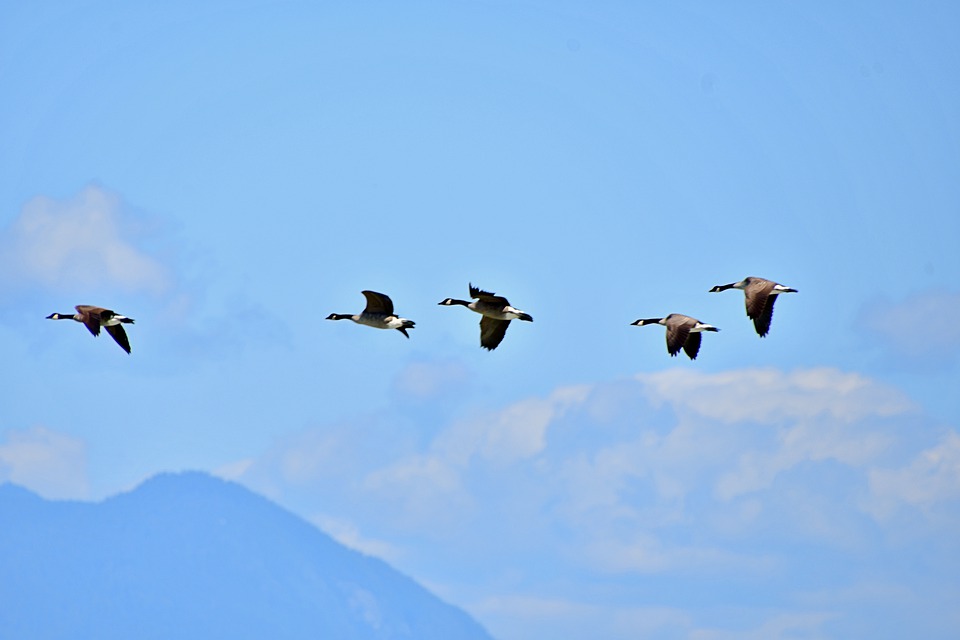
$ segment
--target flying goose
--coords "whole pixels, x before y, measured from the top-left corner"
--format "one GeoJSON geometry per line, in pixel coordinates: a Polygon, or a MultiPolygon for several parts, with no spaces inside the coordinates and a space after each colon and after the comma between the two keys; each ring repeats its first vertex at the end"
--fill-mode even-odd
{"type": "Polygon", "coordinates": [[[437,304],[446,306],[461,305],[483,316],[480,321],[481,336],[480,341],[483,348],[491,351],[497,347],[503,339],[511,320],[517,319],[532,322],[532,317],[528,314],[511,306],[506,298],[479,289],[469,283],[469,296],[475,299],[470,302],[451,298],[447,298],[437,304]]]}
{"type": "Polygon", "coordinates": [[[709,292],[720,292],[731,288],[744,290],[745,296],[746,314],[754,323],[755,329],[760,337],[765,337],[769,331],[775,302],[779,294],[784,293],[797,292],[797,290],[768,280],[756,277],[748,277],[741,281],[725,285],[716,285],[709,292]]]}
{"type": "Polygon", "coordinates": [[[634,326],[642,326],[650,324],[658,324],[666,326],[666,334],[667,350],[671,356],[676,356],[682,348],[691,360],[696,359],[701,343],[701,337],[700,332],[707,331],[718,332],[719,328],[703,323],[696,319],[685,315],[672,313],[663,318],[639,319],[630,324],[634,326]]]}
{"type": "Polygon", "coordinates": [[[129,354],[131,349],[126,333],[121,323],[133,324],[134,320],[104,308],[90,305],[75,305],[76,313],[70,314],[53,313],[45,319],[60,320],[74,320],[85,325],[94,337],[99,336],[102,326],[106,330],[122,349],[129,354]]]}
{"type": "Polygon", "coordinates": [[[399,317],[395,315],[392,301],[387,295],[367,290],[361,291],[366,299],[366,308],[359,314],[331,314],[325,319],[330,320],[350,320],[359,324],[381,329],[396,329],[409,339],[408,329],[413,329],[415,325],[414,321],[399,317]]]}

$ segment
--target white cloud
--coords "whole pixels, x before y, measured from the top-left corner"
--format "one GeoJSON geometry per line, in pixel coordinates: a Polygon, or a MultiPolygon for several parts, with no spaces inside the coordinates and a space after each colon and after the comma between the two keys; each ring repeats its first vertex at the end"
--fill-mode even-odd
{"type": "Polygon", "coordinates": [[[309,520],[327,534],[345,546],[369,555],[374,556],[390,561],[394,561],[400,555],[396,547],[388,542],[380,540],[376,540],[363,536],[355,523],[349,520],[324,514],[312,516],[309,520]]]}
{"type": "Polygon", "coordinates": [[[822,628],[826,623],[836,618],[838,614],[831,612],[793,612],[775,613],[761,623],[758,627],[733,631],[715,628],[709,629],[703,628],[694,630],[690,635],[691,640],[767,640],[772,638],[809,639],[817,639],[829,637],[822,628]]]}
{"type": "Polygon", "coordinates": [[[498,595],[488,597],[476,605],[477,609],[486,613],[505,613],[528,616],[535,618],[563,616],[568,617],[578,616],[598,610],[599,607],[588,605],[584,603],[555,598],[527,595],[498,595]]]}
{"type": "MultiPolygon", "coordinates": [[[[785,372],[772,369],[752,369],[711,374],[679,369],[637,376],[635,380],[607,385],[561,387],[545,397],[522,399],[498,411],[486,411],[454,421],[426,443],[397,437],[394,427],[315,427],[281,444],[267,456],[235,472],[272,494],[336,485],[346,501],[377,505],[406,527],[429,529],[439,523],[466,522],[471,517],[499,519],[494,511],[511,508],[536,514],[546,528],[563,523],[584,546],[602,539],[628,552],[595,559],[603,570],[658,570],[709,557],[718,562],[729,557],[708,546],[655,546],[664,530],[706,518],[729,534],[741,535],[773,516],[779,478],[806,465],[833,463],[863,479],[894,451],[902,418],[916,415],[913,405],[898,391],[861,375],[823,368],[785,372]],[[674,413],[642,412],[636,417],[636,398],[646,399],[645,407],[669,406],[674,413]]],[[[803,490],[791,493],[795,513],[815,512],[820,506],[803,503],[803,490]]],[[[815,527],[812,520],[798,529],[812,535],[834,535],[830,527],[815,527]]]]}
{"type": "Polygon", "coordinates": [[[436,454],[458,466],[465,466],[475,455],[492,462],[507,463],[529,458],[543,451],[546,445],[546,432],[551,423],[571,408],[582,403],[589,391],[585,385],[556,389],[548,398],[530,398],[519,401],[499,411],[489,412],[457,423],[438,437],[432,448],[436,454]]]}
{"type": "Polygon", "coordinates": [[[404,494],[409,498],[424,494],[437,495],[453,495],[461,490],[460,478],[456,469],[439,457],[427,455],[417,455],[402,460],[383,469],[377,470],[369,475],[365,484],[368,489],[390,493],[404,494]]]}
{"type": "Polygon", "coordinates": [[[3,278],[10,287],[33,288],[38,286],[56,290],[87,289],[94,287],[116,287],[128,292],[144,291],[155,294],[164,292],[169,284],[169,273],[161,263],[136,246],[138,234],[118,195],[97,186],[88,186],[72,199],[62,201],[40,196],[27,202],[20,214],[0,236],[3,278]]]}
{"type": "Polygon", "coordinates": [[[868,473],[872,497],[868,508],[879,518],[887,517],[900,506],[910,506],[923,511],[929,511],[941,505],[952,503],[956,506],[960,500],[960,434],[950,430],[936,445],[921,452],[904,466],[893,469],[881,468],[873,469],[868,473]]]}
{"type": "MultiPolygon", "coordinates": [[[[558,629],[604,630],[598,635],[613,638],[636,637],[641,609],[606,607],[578,599],[581,588],[551,590],[544,576],[558,576],[602,593],[608,584],[692,578],[769,586],[773,600],[782,604],[799,591],[821,585],[794,585],[786,578],[807,562],[820,563],[810,575],[832,575],[823,558],[840,558],[838,576],[860,562],[884,556],[893,526],[876,514],[905,505],[936,512],[960,498],[960,436],[952,431],[938,441],[933,426],[900,391],[866,376],[825,368],[801,370],[750,369],[712,374],[691,370],[671,370],[608,383],[561,388],[543,397],[525,398],[493,411],[476,411],[446,424],[429,424],[407,439],[396,426],[416,424],[416,418],[389,412],[373,421],[380,426],[314,428],[286,442],[239,474],[255,486],[269,484],[282,499],[294,496],[300,512],[326,514],[319,522],[346,542],[371,553],[401,557],[404,569],[429,582],[446,585],[450,598],[463,602],[473,599],[459,577],[507,587],[499,592],[554,594],[485,600],[473,608],[496,633],[498,619],[542,637],[545,617],[558,629]],[[375,530],[378,542],[359,534],[375,530]]],[[[658,637],[818,637],[835,624],[829,607],[816,603],[777,610],[754,607],[735,628],[695,619],[655,598],[644,610],[664,613],[649,633],[658,637]]],[[[923,521],[910,531],[910,540],[944,542],[950,530],[923,521]]],[[[899,578],[877,569],[893,585],[899,578]]],[[[840,576],[830,587],[847,585],[840,576]]]]}
{"type": "Polygon", "coordinates": [[[471,611],[487,621],[493,634],[503,640],[521,640],[532,637],[577,638],[603,638],[609,640],[660,637],[666,632],[669,637],[676,637],[677,630],[691,629],[693,625],[689,613],[674,607],[627,604],[620,605],[527,594],[508,594],[486,597],[470,607],[471,611]]]}
{"type": "Polygon", "coordinates": [[[486,412],[457,422],[437,436],[426,451],[413,453],[368,474],[364,486],[370,491],[391,502],[393,506],[403,505],[406,519],[420,520],[440,517],[445,520],[453,516],[457,509],[470,509],[476,502],[467,480],[497,468],[509,468],[541,454],[547,446],[546,433],[552,421],[562,416],[572,407],[582,402],[588,391],[588,387],[566,387],[554,391],[548,398],[531,398],[519,401],[499,411],[486,412]]]}
{"type": "MultiPolygon", "coordinates": [[[[725,501],[770,487],[779,475],[804,463],[832,460],[859,469],[885,454],[894,443],[895,436],[876,426],[888,418],[914,413],[915,407],[905,396],[894,389],[858,374],[827,368],[817,368],[787,372],[771,369],[752,369],[709,374],[679,369],[639,376],[652,403],[668,403],[678,414],[679,424],[660,444],[658,458],[666,462],[698,459],[698,463],[716,471],[715,495],[725,501]]],[[[682,476],[670,469],[670,476],[677,480],[682,476]]]]}
{"type": "Polygon", "coordinates": [[[253,458],[246,458],[231,462],[221,466],[213,471],[214,475],[229,481],[237,481],[251,469],[255,461],[253,458]]]}
{"type": "Polygon", "coordinates": [[[702,572],[716,572],[723,569],[754,573],[769,571],[773,563],[769,558],[762,556],[751,556],[740,553],[733,553],[717,548],[677,545],[666,545],[656,534],[639,532],[631,536],[620,536],[628,539],[622,541],[609,537],[598,537],[584,549],[585,556],[592,562],[594,567],[604,572],[617,573],[633,572],[646,574],[670,571],[695,569],[702,572]]]}
{"type": "Polygon", "coordinates": [[[78,499],[89,497],[89,487],[87,473],[86,445],[82,440],[38,426],[21,430],[10,429],[4,432],[4,442],[0,444],[0,482],[7,481],[23,486],[49,499],[78,499]]]}
{"type": "Polygon", "coordinates": [[[902,394],[856,373],[846,373],[830,368],[816,368],[786,372],[771,368],[742,370],[710,374],[680,369],[636,376],[647,387],[650,400],[657,403],[666,402],[678,409],[726,423],[751,421],[769,424],[821,416],[844,422],[861,420],[868,416],[888,416],[908,410],[912,405],[902,394]]]}
{"type": "Polygon", "coordinates": [[[804,462],[813,461],[834,460],[853,467],[861,467],[882,455],[894,442],[893,438],[886,434],[866,432],[862,429],[849,429],[832,422],[805,422],[780,430],[777,434],[777,443],[774,447],[748,450],[739,455],[737,467],[719,477],[716,494],[725,501],[744,494],[764,489],[770,486],[779,474],[804,462]]]}

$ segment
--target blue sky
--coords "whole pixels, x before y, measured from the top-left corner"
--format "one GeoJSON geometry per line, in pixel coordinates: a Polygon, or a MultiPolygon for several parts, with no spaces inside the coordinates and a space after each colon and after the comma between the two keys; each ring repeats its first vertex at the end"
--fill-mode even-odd
{"type": "Polygon", "coordinates": [[[335,3],[277,2],[51,3],[0,6],[0,295],[1,386],[0,476],[53,498],[98,499],[129,488],[160,470],[202,469],[239,481],[297,512],[349,545],[381,557],[477,617],[498,638],[956,637],[960,522],[960,286],[960,49],[955,38],[960,10],[949,2],[758,3],[499,2],[335,3]],[[447,296],[466,298],[468,281],[506,296],[536,320],[512,326],[499,350],[482,351],[474,313],[436,305],[447,296]],[[770,335],[760,340],[744,315],[742,293],[706,291],[749,275],[771,278],[800,291],[779,300],[770,335]],[[131,356],[79,326],[42,319],[86,302],[133,316],[131,356]],[[722,329],[706,335],[697,361],[667,356],[662,327],[630,327],[633,319],[685,312],[722,329]],[[416,326],[410,337],[322,319],[363,308],[362,289],[382,290],[416,326]]]}

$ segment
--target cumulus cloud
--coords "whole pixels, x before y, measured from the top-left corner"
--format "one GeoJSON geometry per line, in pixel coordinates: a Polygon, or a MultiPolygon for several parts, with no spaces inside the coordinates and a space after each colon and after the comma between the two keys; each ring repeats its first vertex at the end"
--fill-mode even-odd
{"type": "Polygon", "coordinates": [[[432,447],[436,455],[459,466],[464,466],[473,458],[478,456],[486,460],[503,463],[507,463],[531,457],[541,452],[546,445],[546,432],[551,423],[566,413],[569,409],[582,403],[589,390],[586,386],[559,388],[546,398],[530,398],[519,401],[497,411],[488,412],[456,423],[437,438],[432,447]]]}
{"type": "Polygon", "coordinates": [[[869,474],[869,480],[872,491],[872,501],[869,507],[878,517],[885,518],[898,508],[907,506],[928,512],[946,504],[960,506],[960,434],[951,430],[935,445],[921,452],[902,467],[872,469],[869,474]]]}
{"type": "Polygon", "coordinates": [[[902,395],[859,374],[842,372],[831,368],[817,368],[786,372],[772,368],[730,371],[712,374],[677,369],[636,377],[645,385],[649,399],[656,403],[668,402],[677,408],[725,423],[745,422],[780,423],[790,420],[808,419],[820,416],[847,423],[873,416],[894,415],[910,407],[909,401],[902,395]]]}
{"type": "Polygon", "coordinates": [[[880,456],[891,447],[895,439],[887,434],[870,432],[863,429],[845,429],[832,422],[804,422],[777,431],[775,445],[752,449],[739,454],[735,468],[723,474],[718,480],[717,495],[725,501],[741,495],[769,487],[780,473],[806,462],[833,460],[852,467],[861,467],[880,456]]]}
{"type": "MultiPolygon", "coordinates": [[[[955,509],[960,493],[960,434],[940,432],[896,389],[863,375],[824,368],[789,371],[750,369],[710,374],[686,368],[598,384],[564,387],[540,397],[523,398],[496,410],[475,410],[445,424],[429,425],[415,437],[399,437],[397,423],[416,424],[412,416],[386,415],[367,425],[316,427],[279,445],[271,454],[236,468],[242,481],[272,488],[274,495],[298,502],[298,511],[329,514],[317,521],[376,554],[377,545],[362,541],[389,540],[404,564],[437,584],[456,580],[421,568],[454,562],[459,574],[485,575],[514,566],[519,573],[510,584],[523,584],[526,570],[549,576],[559,562],[564,573],[596,586],[631,574],[644,580],[680,574],[765,585],[785,598],[797,587],[784,578],[805,562],[828,562],[815,575],[832,573],[830,553],[882,558],[889,527],[887,515],[903,507],[932,511],[955,509]],[[828,550],[798,557],[796,548],[828,550]]],[[[801,611],[757,613],[736,633],[815,636],[832,623],[824,608],[812,607],[801,611]]],[[[543,600],[536,606],[560,606],[553,619],[597,620],[592,605],[556,598],[543,600]]],[[[695,620],[668,617],[667,627],[688,636],[723,637],[727,631],[695,620]]],[[[930,523],[912,538],[943,540],[944,530],[930,523]]],[[[487,602],[489,618],[508,615],[509,602],[487,602]]],[[[604,637],[636,637],[606,621],[604,637]]]]}
{"type": "Polygon", "coordinates": [[[415,455],[403,459],[385,468],[372,471],[367,477],[364,486],[366,490],[395,507],[401,507],[406,516],[404,520],[408,522],[438,521],[445,510],[450,515],[457,511],[461,511],[472,502],[462,483],[460,470],[448,461],[433,455],[415,455]]]}
{"type": "Polygon", "coordinates": [[[828,637],[823,628],[826,623],[836,618],[838,614],[831,612],[808,612],[796,613],[790,612],[773,614],[758,627],[751,629],[743,629],[734,631],[712,628],[696,629],[690,635],[691,640],[764,640],[772,638],[812,639],[828,637]]]}
{"type": "Polygon", "coordinates": [[[3,281],[11,288],[32,288],[41,287],[57,290],[83,289],[108,286],[131,292],[162,293],[169,285],[170,274],[161,263],[138,246],[141,236],[119,196],[99,186],[88,186],[71,199],[61,200],[40,196],[28,201],[14,221],[0,233],[0,241],[3,281]]]}
{"type": "Polygon", "coordinates": [[[495,637],[520,639],[534,637],[573,638],[639,638],[662,637],[665,632],[671,637],[679,637],[675,631],[692,629],[693,623],[690,614],[678,608],[580,601],[571,599],[522,594],[502,594],[483,598],[471,608],[474,612],[482,615],[495,637]]]}
{"type": "Polygon", "coordinates": [[[769,570],[772,564],[769,558],[731,552],[714,547],[686,545],[666,545],[656,534],[640,532],[625,540],[597,536],[584,550],[585,556],[600,570],[612,573],[636,572],[645,574],[660,573],[670,570],[696,570],[708,572],[716,572],[723,569],[759,573],[769,570]]]}
{"type": "Polygon", "coordinates": [[[25,487],[49,499],[79,499],[89,497],[86,446],[82,440],[38,426],[21,430],[5,430],[3,440],[0,444],[0,482],[8,481],[25,487]]]}
{"type": "MultiPolygon", "coordinates": [[[[497,511],[527,509],[545,529],[561,526],[573,532],[581,547],[597,549],[588,556],[604,571],[659,571],[682,565],[737,563],[738,556],[706,545],[660,545],[662,532],[707,519],[720,531],[742,534],[777,517],[795,517],[794,528],[809,535],[835,536],[830,519],[813,517],[825,508],[803,480],[819,465],[832,465],[868,492],[867,472],[891,461],[904,426],[917,412],[910,401],[894,389],[858,374],[820,368],[788,372],[771,369],[751,369],[710,374],[684,368],[637,376],[633,380],[560,388],[544,397],[524,398],[498,410],[475,412],[438,429],[428,442],[399,438],[390,426],[312,428],[241,470],[240,477],[276,491],[305,490],[332,483],[365,504],[376,504],[405,526],[429,528],[438,524],[488,517],[497,521],[497,511]],[[600,553],[604,545],[622,553],[600,553]]],[[[837,494],[833,497],[847,504],[854,496],[837,494]]],[[[908,480],[921,482],[916,471],[908,480]]]]}
{"type": "Polygon", "coordinates": [[[359,527],[353,522],[349,520],[324,514],[320,514],[309,518],[315,525],[343,545],[366,554],[389,560],[393,560],[399,556],[399,552],[395,546],[385,541],[368,538],[361,533],[359,527]]]}
{"type": "Polygon", "coordinates": [[[805,463],[833,461],[852,468],[862,468],[886,454],[897,440],[883,422],[893,417],[913,414],[915,407],[902,393],[861,375],[828,368],[818,368],[787,372],[774,369],[753,369],[710,374],[680,369],[638,376],[651,403],[669,405],[678,415],[678,425],[665,436],[658,436],[650,446],[658,452],[652,466],[660,471],[682,494],[712,477],[714,494],[723,501],[770,488],[780,475],[805,463]],[[689,481],[677,467],[685,462],[696,462],[703,473],[689,481]]]}
{"type": "Polygon", "coordinates": [[[519,401],[498,411],[487,411],[457,422],[440,433],[425,451],[412,453],[368,474],[365,486],[370,492],[389,499],[394,506],[402,506],[408,515],[429,519],[430,515],[453,514],[452,508],[472,509],[476,499],[468,485],[476,476],[497,468],[505,469],[540,455],[546,449],[546,434],[550,424],[582,401],[588,387],[567,387],[556,390],[546,398],[530,398],[519,401]]]}

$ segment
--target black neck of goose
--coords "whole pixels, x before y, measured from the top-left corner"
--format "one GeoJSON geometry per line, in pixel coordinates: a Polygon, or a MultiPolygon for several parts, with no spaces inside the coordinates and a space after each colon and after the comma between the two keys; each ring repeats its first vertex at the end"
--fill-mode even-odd
{"type": "Polygon", "coordinates": [[[651,324],[659,324],[663,318],[648,318],[646,319],[641,319],[637,320],[634,324],[638,326],[643,326],[651,324]]]}
{"type": "Polygon", "coordinates": [[[326,319],[331,320],[340,320],[351,319],[353,315],[347,314],[338,314],[334,313],[329,315],[326,319]]]}
{"type": "Polygon", "coordinates": [[[64,320],[77,320],[75,313],[55,313],[50,315],[47,319],[64,320]]]}
{"type": "Polygon", "coordinates": [[[453,305],[457,305],[468,306],[471,304],[470,302],[458,299],[450,299],[449,304],[453,305]]]}
{"type": "Polygon", "coordinates": [[[719,292],[727,290],[733,288],[736,283],[730,283],[732,284],[720,285],[716,286],[710,291],[713,292],[719,292]]]}

